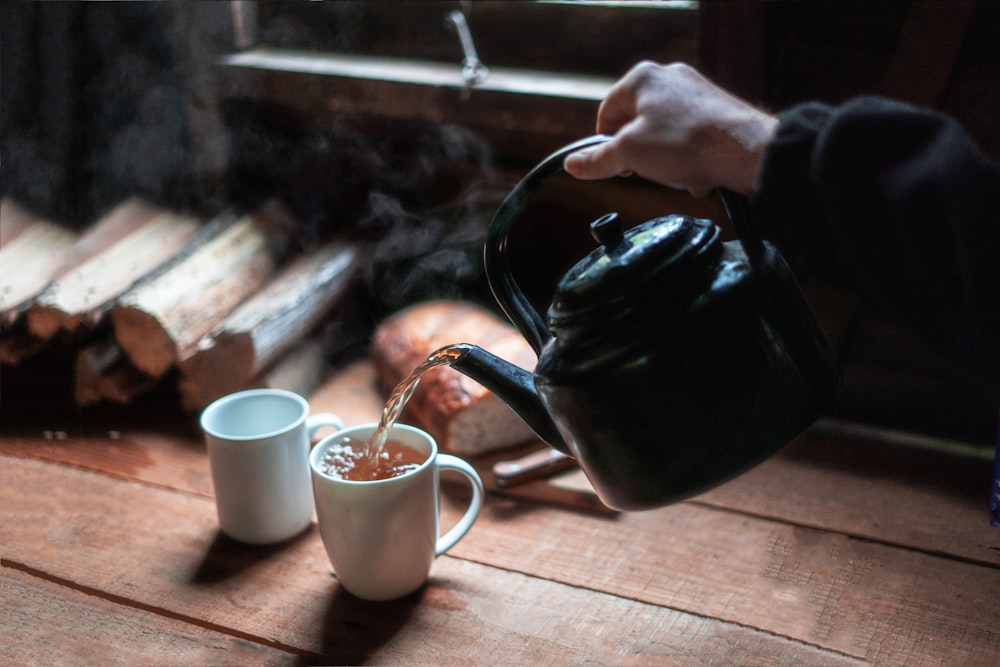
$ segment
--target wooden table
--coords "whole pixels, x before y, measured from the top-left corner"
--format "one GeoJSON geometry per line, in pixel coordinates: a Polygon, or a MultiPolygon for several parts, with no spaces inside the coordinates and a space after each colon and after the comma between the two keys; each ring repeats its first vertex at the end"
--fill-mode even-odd
{"type": "MultiPolygon", "coordinates": [[[[962,456],[832,435],[817,428],[744,476],[690,501],[647,512],[612,515],[490,493],[480,518],[463,541],[434,564],[429,585],[406,599],[388,603],[363,603],[339,589],[315,527],[288,543],[267,548],[243,546],[218,534],[207,458],[192,416],[141,407],[3,426],[8,435],[0,439],[0,664],[261,665],[277,664],[798,665],[1000,665],[1000,531],[989,526],[987,507],[991,463],[986,456],[962,456]]],[[[339,410],[349,423],[370,420],[366,399],[341,386],[321,390],[311,399],[315,410],[339,410]]],[[[463,506],[460,485],[446,486],[443,525],[454,520],[463,506]]]]}

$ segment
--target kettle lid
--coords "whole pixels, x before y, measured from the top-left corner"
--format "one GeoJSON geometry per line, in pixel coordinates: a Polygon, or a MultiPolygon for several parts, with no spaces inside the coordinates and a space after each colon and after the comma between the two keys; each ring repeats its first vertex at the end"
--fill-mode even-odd
{"type": "Polygon", "coordinates": [[[691,277],[705,274],[698,268],[713,266],[721,251],[720,230],[712,221],[683,215],[671,215],[655,218],[625,231],[616,213],[610,213],[591,223],[592,234],[600,245],[583,258],[564,275],[557,286],[547,317],[552,328],[580,323],[595,317],[601,318],[651,300],[662,306],[693,297],[691,277]],[[655,286],[656,292],[647,291],[655,286]]]}

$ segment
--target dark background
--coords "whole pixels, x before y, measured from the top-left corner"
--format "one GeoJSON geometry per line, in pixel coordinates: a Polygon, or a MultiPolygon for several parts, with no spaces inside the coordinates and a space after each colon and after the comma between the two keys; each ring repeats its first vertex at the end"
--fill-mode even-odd
{"type": "MultiPolygon", "coordinates": [[[[298,220],[298,246],[305,249],[344,227],[369,243],[364,304],[353,313],[357,347],[379,317],[411,301],[434,296],[461,296],[489,303],[478,259],[483,235],[495,206],[517,178],[553,148],[590,133],[596,106],[539,99],[515,109],[498,97],[440,91],[417,95],[400,85],[402,99],[434,97],[437,107],[385,110],[365,99],[365,84],[276,75],[259,81],[219,64],[219,56],[248,48],[267,47],[459,63],[463,53],[443,18],[456,7],[465,10],[481,58],[487,65],[616,78],[638,60],[687,60],[742,96],[775,111],[808,99],[835,102],[873,92],[940,109],[956,115],[986,149],[1000,154],[1000,3],[991,1],[773,2],[702,2],[694,11],[513,2],[203,2],[5,2],[0,5],[0,142],[2,191],[32,211],[81,229],[134,193],[168,206],[213,214],[225,208],[249,208],[269,197],[280,197],[298,220]],[[327,103],[342,84],[346,92],[338,109],[327,103]],[[246,22],[241,33],[233,22],[237,6],[246,22]]],[[[847,385],[835,411],[847,416],[988,442],[996,431],[994,400],[943,367],[917,341],[872,313],[839,310],[840,298],[817,289],[810,294],[848,361],[847,385]]],[[[625,200],[650,217],[668,206],[716,216],[710,205],[638,187],[597,186],[582,196],[570,185],[556,185],[528,211],[530,235],[515,252],[540,299],[585,242],[565,233],[566,226],[596,217],[625,200]]]]}

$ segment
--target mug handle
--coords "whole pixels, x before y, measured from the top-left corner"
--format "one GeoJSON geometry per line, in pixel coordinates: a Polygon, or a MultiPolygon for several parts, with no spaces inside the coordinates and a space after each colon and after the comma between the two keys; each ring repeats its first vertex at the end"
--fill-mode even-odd
{"type": "Polygon", "coordinates": [[[469,505],[462,517],[447,533],[436,540],[435,556],[441,555],[454,546],[468,531],[478,516],[482,504],[484,489],[481,478],[472,466],[461,458],[448,454],[438,453],[436,464],[439,469],[448,469],[457,471],[468,479],[472,488],[473,495],[469,505]]]}
{"type": "Polygon", "coordinates": [[[318,413],[308,416],[305,424],[309,442],[311,444],[317,431],[323,427],[330,427],[337,431],[344,429],[345,425],[343,421],[336,415],[328,412],[318,413]]]}

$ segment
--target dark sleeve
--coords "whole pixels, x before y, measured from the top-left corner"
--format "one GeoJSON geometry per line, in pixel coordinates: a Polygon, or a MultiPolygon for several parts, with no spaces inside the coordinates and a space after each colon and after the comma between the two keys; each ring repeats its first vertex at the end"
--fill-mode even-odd
{"type": "Polygon", "coordinates": [[[779,134],[766,153],[754,204],[764,233],[793,261],[854,292],[858,297],[908,328],[950,358],[981,375],[994,388],[1000,387],[1000,163],[983,153],[955,120],[943,114],[869,96],[835,107],[811,103],[781,113],[779,134]]]}

